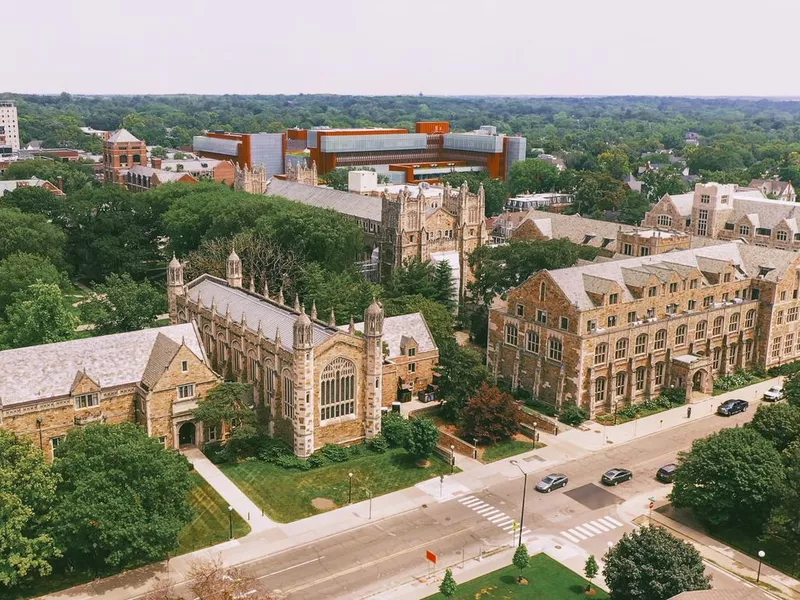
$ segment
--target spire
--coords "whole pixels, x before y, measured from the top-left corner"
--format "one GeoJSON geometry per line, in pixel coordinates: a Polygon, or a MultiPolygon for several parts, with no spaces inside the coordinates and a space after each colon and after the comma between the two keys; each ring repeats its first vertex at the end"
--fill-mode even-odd
{"type": "Polygon", "coordinates": [[[334,312],[333,307],[330,312],[329,322],[329,326],[334,327],[336,327],[336,321],[334,312]]]}
{"type": "Polygon", "coordinates": [[[257,330],[257,334],[260,340],[263,336],[262,322],[260,319],[258,322],[257,330]]]}
{"type": "Polygon", "coordinates": [[[267,279],[266,272],[263,277],[264,284],[263,289],[263,295],[265,298],[269,298],[268,280],[267,279]]]}
{"type": "Polygon", "coordinates": [[[247,323],[246,314],[243,310],[241,320],[241,326],[242,330],[245,330],[247,327],[247,323]]]}
{"type": "Polygon", "coordinates": [[[227,260],[226,273],[228,286],[242,288],[242,275],[241,260],[235,250],[235,248],[232,244],[232,250],[227,260]]]}
{"type": "Polygon", "coordinates": [[[348,332],[351,336],[355,334],[355,323],[352,315],[351,315],[349,324],[348,328],[348,332]]]}
{"type": "Polygon", "coordinates": [[[293,307],[295,311],[299,311],[300,309],[299,296],[296,292],[295,296],[294,305],[294,307],[293,307]]]}
{"type": "Polygon", "coordinates": [[[312,301],[312,306],[310,316],[312,320],[316,320],[317,318],[317,311],[315,301],[312,301]]]}
{"type": "Polygon", "coordinates": [[[249,291],[255,293],[255,286],[254,277],[253,278],[252,274],[250,278],[249,291]]]}
{"type": "Polygon", "coordinates": [[[281,287],[279,291],[278,299],[278,303],[281,305],[285,305],[285,301],[283,291],[283,287],[281,287]]]}
{"type": "Polygon", "coordinates": [[[279,327],[276,327],[275,340],[276,348],[280,348],[282,343],[279,327]]]}

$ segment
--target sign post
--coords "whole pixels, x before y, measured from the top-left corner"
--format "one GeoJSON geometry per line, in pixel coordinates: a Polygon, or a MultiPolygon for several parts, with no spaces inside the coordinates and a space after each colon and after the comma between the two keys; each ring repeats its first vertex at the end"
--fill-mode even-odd
{"type": "Polygon", "coordinates": [[[426,550],[426,558],[429,563],[429,577],[432,571],[435,572],[435,566],[437,562],[437,555],[429,550],[426,550]]]}

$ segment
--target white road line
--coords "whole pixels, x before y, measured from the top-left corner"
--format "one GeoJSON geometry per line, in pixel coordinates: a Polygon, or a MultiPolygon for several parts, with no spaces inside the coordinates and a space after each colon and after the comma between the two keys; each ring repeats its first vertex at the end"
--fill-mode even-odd
{"type": "Polygon", "coordinates": [[[479,509],[476,510],[477,513],[482,516],[492,513],[497,512],[497,509],[490,505],[489,506],[479,509]]]}
{"type": "Polygon", "coordinates": [[[482,516],[487,519],[491,519],[490,518],[498,515],[501,514],[501,510],[496,509],[491,510],[491,511],[483,513],[482,516]]]}
{"type": "Polygon", "coordinates": [[[581,540],[585,540],[589,538],[572,527],[569,531],[569,533],[570,533],[581,540]]]}
{"type": "Polygon", "coordinates": [[[475,499],[475,497],[471,495],[469,496],[463,497],[458,500],[458,502],[463,503],[465,503],[471,500],[475,499]]]}
{"type": "Polygon", "coordinates": [[[603,517],[598,519],[597,522],[601,523],[607,527],[612,530],[617,528],[618,526],[617,524],[610,521],[607,517],[603,517]]]}
{"type": "Polygon", "coordinates": [[[608,516],[604,518],[605,521],[609,521],[619,527],[623,526],[623,523],[610,516],[608,516]]]}
{"type": "Polygon", "coordinates": [[[588,523],[586,523],[582,524],[582,528],[583,527],[591,532],[596,535],[603,533],[599,528],[593,526],[588,523]]]}
{"type": "Polygon", "coordinates": [[[480,504],[485,504],[479,499],[474,499],[464,503],[464,506],[471,508],[480,504]]]}
{"type": "Polygon", "coordinates": [[[470,505],[472,506],[468,507],[475,511],[480,510],[489,506],[488,504],[484,502],[479,502],[481,503],[470,505]]]}
{"type": "Polygon", "coordinates": [[[581,525],[577,525],[574,529],[585,535],[589,538],[593,537],[595,534],[581,525]]]}
{"type": "Polygon", "coordinates": [[[502,529],[506,531],[510,530],[514,527],[514,523],[509,523],[509,524],[502,527],[502,529]]]}
{"type": "Polygon", "coordinates": [[[262,579],[283,573],[290,570],[315,562],[319,561],[325,558],[325,556],[321,556],[286,568],[281,570],[257,577],[256,579],[262,579]]]}
{"type": "Polygon", "coordinates": [[[574,543],[578,543],[580,540],[576,537],[565,531],[563,531],[559,534],[564,537],[570,541],[574,543]]]}
{"type": "Polygon", "coordinates": [[[513,520],[512,518],[505,515],[504,514],[504,518],[497,521],[494,521],[494,524],[500,527],[504,526],[512,522],[513,520]]]}
{"type": "Polygon", "coordinates": [[[501,514],[494,515],[488,519],[490,522],[495,523],[505,520],[510,518],[504,513],[499,513],[501,514]]]}
{"type": "Polygon", "coordinates": [[[603,532],[607,532],[610,531],[609,527],[603,524],[598,520],[596,520],[589,523],[593,525],[593,526],[599,529],[603,532]]]}

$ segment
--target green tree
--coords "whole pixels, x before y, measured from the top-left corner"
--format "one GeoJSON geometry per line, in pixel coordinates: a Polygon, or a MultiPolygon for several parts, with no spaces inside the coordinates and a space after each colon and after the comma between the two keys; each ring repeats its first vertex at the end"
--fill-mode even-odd
{"type": "Polygon", "coordinates": [[[519,544],[512,559],[512,564],[520,570],[520,574],[518,577],[518,583],[521,583],[523,579],[523,573],[530,565],[530,556],[528,552],[526,544],[519,544]]]}
{"type": "Polygon", "coordinates": [[[652,207],[649,201],[640,192],[630,191],[620,205],[618,218],[621,223],[632,225],[640,225],[644,219],[645,215],[652,207]]]}
{"type": "Polygon", "coordinates": [[[432,276],[433,299],[441,304],[448,307],[453,308],[455,304],[454,298],[458,295],[452,277],[452,269],[449,261],[443,260],[435,264],[432,276]]]}
{"type": "Polygon", "coordinates": [[[18,209],[27,214],[37,214],[45,216],[48,221],[65,229],[71,224],[74,206],[72,201],[67,201],[62,197],[57,196],[46,189],[39,187],[22,187],[2,196],[2,202],[18,209]]]}
{"type": "Polygon", "coordinates": [[[642,185],[643,191],[648,201],[654,203],[661,199],[666,194],[675,195],[686,193],[689,189],[680,172],[676,170],[669,170],[661,169],[657,171],[649,171],[641,176],[642,185]]]}
{"type": "Polygon", "coordinates": [[[25,290],[16,293],[14,302],[6,308],[7,324],[2,334],[3,343],[8,347],[16,348],[63,341],[74,339],[79,320],[70,310],[65,302],[61,291],[56,284],[34,283],[25,290]]]}
{"type": "Polygon", "coordinates": [[[627,184],[608,175],[592,172],[580,172],[576,178],[574,192],[574,210],[583,215],[602,216],[605,211],[613,211],[618,210],[630,191],[627,184]]]}
{"type": "Polygon", "coordinates": [[[540,159],[527,159],[523,161],[516,161],[510,168],[508,178],[508,191],[512,197],[524,193],[534,193],[555,191],[559,182],[559,171],[557,167],[540,159]]]}
{"type": "Polygon", "coordinates": [[[724,429],[705,438],[693,441],[691,452],[679,454],[679,465],[675,475],[675,482],[671,497],[675,507],[692,509],[698,519],[713,527],[731,524],[737,524],[753,531],[760,527],[783,486],[785,480],[780,454],[771,444],[752,428],[724,429]]]}
{"type": "Polygon", "coordinates": [[[491,387],[484,382],[474,396],[467,403],[461,413],[461,419],[462,427],[468,439],[476,439],[480,442],[494,443],[511,437],[519,432],[520,408],[514,398],[509,394],[495,387],[491,387]]]}
{"type": "Polygon", "coordinates": [[[796,441],[783,452],[783,459],[785,467],[786,484],[779,495],[779,500],[772,509],[766,529],[765,537],[774,543],[775,548],[784,548],[790,560],[796,565],[798,561],[798,548],[800,548],[800,441],[796,441]]]}
{"type": "Polygon", "coordinates": [[[304,267],[299,284],[300,289],[300,296],[305,299],[307,311],[311,308],[308,303],[315,302],[318,313],[318,318],[327,322],[332,309],[339,324],[347,323],[351,316],[357,321],[361,320],[361,316],[372,301],[380,292],[380,286],[370,282],[353,268],[340,272],[330,272],[314,262],[304,267]]]}
{"type": "Polygon", "coordinates": [[[631,169],[627,152],[622,147],[613,147],[608,150],[598,155],[597,160],[598,166],[601,172],[614,178],[619,180],[623,180],[631,173],[631,169]]]}
{"type": "Polygon", "coordinates": [[[177,547],[179,533],[192,517],[188,496],[191,485],[188,460],[174,450],[165,449],[163,444],[132,423],[106,424],[97,423],[71,430],[57,449],[53,469],[61,478],[57,499],[52,507],[54,536],[65,549],[65,555],[75,563],[116,569],[157,560],[177,547]]]}
{"type": "Polygon", "coordinates": [[[150,153],[153,158],[159,158],[163,159],[167,158],[167,151],[164,147],[160,146],[156,146],[151,149],[150,153]]]}
{"type": "Polygon", "coordinates": [[[43,215],[22,213],[19,209],[5,206],[0,202],[0,249],[0,260],[18,252],[41,255],[57,266],[64,265],[64,251],[66,236],[59,228],[48,222],[43,215]]]}
{"type": "Polygon", "coordinates": [[[5,588],[10,588],[29,578],[48,576],[52,571],[52,562],[61,555],[61,551],[50,534],[51,508],[57,498],[56,487],[58,480],[46,462],[42,451],[27,439],[21,439],[11,432],[0,428],[0,523],[4,523],[0,530],[0,584],[5,588]]]}
{"type": "Polygon", "coordinates": [[[622,539],[604,555],[605,565],[603,571],[606,583],[611,591],[611,600],[666,600],[686,591],[711,589],[701,556],[692,544],[674,537],[664,529],[649,525],[624,535],[622,539]]]}
{"type": "Polygon", "coordinates": [[[452,312],[444,305],[419,295],[405,295],[387,299],[384,303],[384,310],[387,317],[403,315],[418,312],[422,314],[431,333],[436,343],[440,347],[453,340],[453,325],[454,321],[452,312]]]}
{"type": "Polygon", "coordinates": [[[95,287],[94,291],[95,295],[91,300],[81,305],[82,321],[95,324],[94,332],[98,335],[104,335],[144,329],[153,325],[157,316],[167,310],[167,301],[164,293],[148,282],[137,283],[127,274],[120,275],[112,274],[106,278],[104,283],[95,287]]]}
{"type": "Polygon", "coordinates": [[[800,406],[791,405],[786,403],[779,403],[775,404],[762,404],[757,410],[749,425],[763,437],[772,443],[775,448],[780,452],[786,449],[795,441],[800,441],[800,406]]]}
{"type": "Polygon", "coordinates": [[[57,285],[61,289],[65,288],[68,282],[64,273],[60,271],[46,258],[35,254],[15,253],[0,261],[0,307],[7,307],[11,304],[18,293],[26,290],[31,285],[37,282],[57,285]]]}
{"type": "Polygon", "coordinates": [[[434,422],[428,418],[421,418],[417,419],[412,419],[409,423],[404,445],[405,450],[419,463],[426,461],[430,458],[438,442],[439,432],[434,422]]]}
{"type": "Polygon", "coordinates": [[[584,573],[589,582],[586,587],[586,593],[590,593],[591,589],[592,582],[599,572],[599,567],[594,555],[589,555],[585,563],[584,568],[584,573]]]}
{"type": "Polygon", "coordinates": [[[483,356],[475,350],[459,346],[455,340],[451,340],[440,346],[440,394],[445,401],[442,407],[442,414],[453,420],[457,420],[469,400],[489,377],[489,373],[483,356]]]}
{"type": "Polygon", "coordinates": [[[800,372],[799,372],[788,375],[784,380],[784,396],[789,404],[796,407],[800,407],[800,372]]]}
{"type": "Polygon", "coordinates": [[[442,595],[448,598],[454,596],[457,591],[457,585],[453,576],[451,568],[447,568],[443,579],[439,587],[439,590],[442,595]]]}
{"type": "Polygon", "coordinates": [[[29,179],[33,177],[49,181],[56,186],[60,175],[64,185],[64,192],[69,195],[79,190],[94,186],[95,182],[91,165],[73,162],[64,163],[41,158],[11,163],[2,175],[2,179],[11,180],[29,179]]]}
{"type": "Polygon", "coordinates": [[[422,261],[414,259],[406,262],[403,266],[393,269],[385,285],[387,297],[393,297],[413,295],[419,295],[437,301],[437,290],[433,286],[434,266],[430,261],[422,261]]]}
{"type": "Polygon", "coordinates": [[[253,401],[253,391],[250,385],[242,383],[226,382],[218,385],[207,393],[205,397],[198,400],[197,407],[192,413],[195,419],[209,425],[220,425],[227,424],[232,428],[225,442],[226,449],[231,456],[236,456],[251,444],[258,433],[258,424],[253,401]]]}

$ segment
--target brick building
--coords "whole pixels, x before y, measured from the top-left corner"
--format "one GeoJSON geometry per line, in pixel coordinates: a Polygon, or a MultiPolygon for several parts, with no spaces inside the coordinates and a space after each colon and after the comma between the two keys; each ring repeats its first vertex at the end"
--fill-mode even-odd
{"type": "Polygon", "coordinates": [[[144,141],[138,139],[125,129],[121,129],[114,132],[104,143],[103,153],[105,182],[125,185],[124,172],[136,165],[147,167],[147,149],[144,141]]]}
{"type": "Polygon", "coordinates": [[[270,408],[270,434],[289,443],[298,457],[307,457],[326,444],[351,444],[375,437],[380,433],[381,409],[403,394],[430,393],[438,351],[422,316],[418,314],[385,318],[382,307],[375,301],[365,312],[363,323],[337,328],[333,313],[328,320],[319,319],[314,304],[308,314],[296,297],[293,306],[285,305],[282,289],[273,299],[264,285],[263,294],[255,292],[255,281],[251,275],[249,289],[244,289],[241,259],[233,251],[227,260],[227,281],[205,274],[184,286],[182,263],[173,258],[168,268],[168,295],[171,322],[196,322],[213,365],[230,376],[251,382],[258,391],[258,401],[270,408]]]}
{"type": "Polygon", "coordinates": [[[769,199],[764,196],[761,190],[738,189],[736,185],[708,183],[697,184],[693,193],[672,196],[666,195],[646,214],[643,224],[649,227],[661,226],[681,230],[696,236],[724,240],[739,240],[751,245],[792,250],[800,250],[800,204],[795,202],[769,199]]]}
{"type": "Polygon", "coordinates": [[[497,298],[490,310],[487,361],[494,375],[514,389],[523,389],[559,408],[566,402],[577,402],[592,415],[608,412],[656,395],[665,388],[684,389],[689,400],[696,393],[711,393],[714,377],[757,365],[768,368],[800,358],[800,334],[797,329],[800,312],[800,257],[796,253],[732,243],[720,243],[662,254],[598,262],[552,271],[541,271],[508,292],[506,299],[497,298]]]}
{"type": "Polygon", "coordinates": [[[198,399],[218,383],[219,378],[211,369],[202,347],[199,332],[192,323],[164,327],[4,351],[0,352],[0,427],[32,439],[39,444],[48,457],[70,429],[95,422],[134,422],[144,427],[150,436],[156,437],[169,447],[192,445],[220,438],[222,431],[194,420],[191,413],[198,399]]]}

